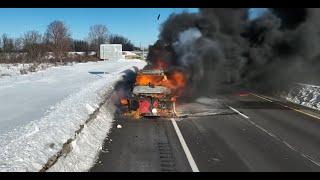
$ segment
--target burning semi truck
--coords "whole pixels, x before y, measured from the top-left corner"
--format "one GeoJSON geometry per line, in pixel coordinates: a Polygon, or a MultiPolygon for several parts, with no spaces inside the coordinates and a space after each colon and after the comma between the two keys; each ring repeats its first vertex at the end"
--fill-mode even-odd
{"type": "Polygon", "coordinates": [[[185,85],[185,79],[182,72],[175,71],[170,73],[168,71],[158,68],[160,69],[145,69],[138,72],[135,81],[134,85],[130,94],[129,98],[121,98],[121,105],[125,106],[126,110],[125,114],[133,116],[136,118],[145,117],[171,117],[175,116],[175,105],[176,99],[179,95],[178,90],[185,85]]]}
{"type": "Polygon", "coordinates": [[[124,98],[120,98],[120,104],[127,110],[124,114],[133,116],[137,118],[149,116],[156,117],[171,117],[176,115],[175,107],[176,103],[176,99],[182,94],[186,84],[186,75],[187,73],[173,66],[169,66],[168,59],[172,58],[172,51],[165,43],[158,41],[155,45],[150,47],[147,60],[149,64],[142,70],[138,71],[136,76],[135,81],[130,89],[129,95],[124,98]]]}

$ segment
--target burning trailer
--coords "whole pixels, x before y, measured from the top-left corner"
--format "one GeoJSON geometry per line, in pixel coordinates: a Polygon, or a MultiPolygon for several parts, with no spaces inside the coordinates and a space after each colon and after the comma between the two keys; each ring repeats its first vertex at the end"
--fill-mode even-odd
{"type": "Polygon", "coordinates": [[[136,81],[133,88],[129,98],[121,98],[121,105],[126,106],[126,111],[124,114],[137,118],[144,117],[171,117],[175,115],[175,106],[176,96],[171,86],[169,86],[170,82],[167,76],[165,71],[160,69],[152,69],[148,70],[142,70],[138,72],[136,77],[136,81]]]}

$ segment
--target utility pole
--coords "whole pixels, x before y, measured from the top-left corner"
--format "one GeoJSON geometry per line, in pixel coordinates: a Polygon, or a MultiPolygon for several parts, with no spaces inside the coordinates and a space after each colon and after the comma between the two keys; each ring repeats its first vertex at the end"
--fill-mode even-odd
{"type": "Polygon", "coordinates": [[[140,51],[142,48],[143,53],[142,51],[142,60],[145,60],[144,55],[144,47],[141,46],[141,41],[139,42],[140,44],[140,51]]]}
{"type": "Polygon", "coordinates": [[[144,47],[143,46],[142,51],[143,49],[142,60],[146,60],[144,58],[144,47]]]}

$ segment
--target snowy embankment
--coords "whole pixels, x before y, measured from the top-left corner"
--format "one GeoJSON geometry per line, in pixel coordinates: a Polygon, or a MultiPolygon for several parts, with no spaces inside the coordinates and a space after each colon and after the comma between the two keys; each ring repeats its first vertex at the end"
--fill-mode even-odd
{"type": "MultiPolygon", "coordinates": [[[[0,78],[18,76],[23,74],[27,74],[33,72],[41,71],[54,66],[54,64],[50,63],[48,63],[34,64],[30,63],[22,64],[15,63],[17,64],[0,64],[0,78]]],[[[73,63],[69,64],[72,65],[72,64],[73,63]]]]}
{"type": "Polygon", "coordinates": [[[95,119],[86,124],[86,121],[105,99],[109,97],[113,90],[113,84],[122,78],[123,71],[135,67],[141,68],[145,66],[145,62],[138,60],[122,60],[118,61],[110,61],[81,63],[71,66],[52,67],[44,71],[25,75],[0,79],[0,112],[1,116],[0,121],[0,171],[40,171],[46,163],[62,149],[67,141],[72,139],[70,153],[67,149],[68,156],[64,157],[65,153],[49,170],[52,171],[85,171],[89,169],[93,162],[113,121],[112,118],[111,106],[107,104],[100,108],[95,119]],[[103,71],[108,73],[98,76],[87,73],[90,71],[103,71]],[[75,138],[75,133],[82,125],[83,129],[75,138]]]}
{"type": "Polygon", "coordinates": [[[282,95],[283,98],[294,103],[309,107],[315,109],[320,110],[320,86],[318,86],[306,84],[298,83],[300,84],[296,84],[296,86],[292,88],[289,92],[284,95],[282,95]]]}

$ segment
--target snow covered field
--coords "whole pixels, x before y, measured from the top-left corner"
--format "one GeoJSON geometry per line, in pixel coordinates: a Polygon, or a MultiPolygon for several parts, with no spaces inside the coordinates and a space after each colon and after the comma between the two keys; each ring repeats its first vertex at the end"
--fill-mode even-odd
{"type": "Polygon", "coordinates": [[[12,77],[13,76],[18,76],[22,74],[32,73],[29,71],[32,69],[35,71],[39,71],[44,70],[53,66],[54,66],[54,64],[46,63],[42,63],[36,66],[32,66],[34,65],[31,63],[24,64],[20,64],[16,63],[17,64],[0,64],[0,78],[12,77]]]}
{"type": "Polygon", "coordinates": [[[296,87],[292,88],[288,93],[282,96],[284,98],[294,103],[309,107],[315,109],[320,110],[320,86],[305,84],[303,84],[299,83],[301,84],[296,84],[296,87]]]}
{"type": "MultiPolygon", "coordinates": [[[[145,62],[138,60],[122,60],[118,61],[109,61],[81,63],[69,66],[52,67],[46,70],[25,75],[2,78],[0,78],[0,156],[0,171],[39,171],[46,162],[61,149],[63,145],[68,139],[73,137],[76,131],[87,120],[89,116],[98,106],[102,102],[106,95],[112,91],[112,86],[116,81],[121,79],[121,72],[135,66],[139,68],[145,67],[145,62]],[[88,71],[103,71],[109,73],[99,76],[89,74],[88,71]]],[[[86,160],[84,165],[77,167],[69,161],[69,167],[59,161],[55,167],[54,171],[59,171],[64,169],[73,170],[69,168],[73,166],[75,171],[82,171],[88,169],[96,151],[91,152],[85,152],[86,148],[82,149],[75,144],[83,144],[88,143],[94,146],[101,143],[108,130],[111,126],[112,118],[112,114],[108,113],[108,109],[102,108],[100,113],[97,118],[96,124],[86,127],[80,136],[87,137],[73,142],[75,146],[73,153],[78,154],[78,157],[86,160]],[[101,128],[96,134],[92,131],[99,127],[101,128]],[[83,157],[79,156],[79,152],[83,154],[83,157]]]]}

